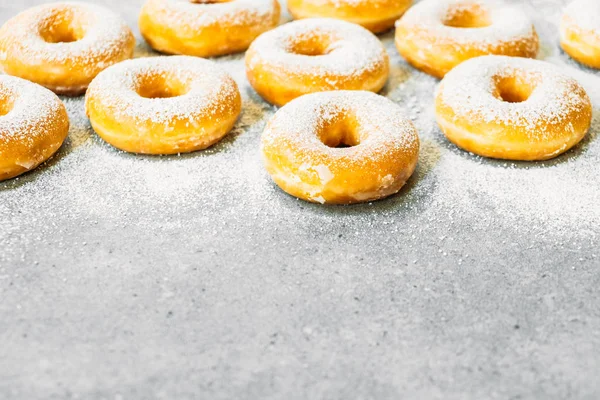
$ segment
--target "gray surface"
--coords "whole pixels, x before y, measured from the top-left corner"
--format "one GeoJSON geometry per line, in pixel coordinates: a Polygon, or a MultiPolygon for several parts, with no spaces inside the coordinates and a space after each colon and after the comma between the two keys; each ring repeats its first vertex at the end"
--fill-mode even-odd
{"type": "MultiPolygon", "coordinates": [[[[396,53],[389,34],[383,36],[394,64],[390,84],[384,93],[398,102],[418,126],[423,144],[419,170],[402,193],[386,201],[354,207],[313,206],[288,197],[271,184],[261,165],[257,144],[265,121],[273,112],[246,86],[239,56],[220,60],[240,83],[247,109],[233,134],[210,151],[182,157],[137,157],[117,152],[94,135],[83,114],[81,100],[67,100],[73,126],[68,141],[52,162],[21,178],[0,184],[0,399],[217,399],[234,398],[389,399],[600,399],[600,283],[598,243],[599,160],[598,119],[583,145],[550,163],[526,164],[488,161],[463,153],[447,143],[433,122],[431,93],[437,81],[409,68],[396,53]]],[[[596,73],[579,67],[556,48],[557,1],[530,1],[528,7],[544,40],[542,56],[584,79],[596,106],[600,103],[596,73]]],[[[104,0],[97,3],[111,4],[134,26],[139,2],[104,0]]],[[[39,1],[0,1],[0,21],[39,1]]],[[[150,52],[141,44],[137,55],[150,52]]]]}

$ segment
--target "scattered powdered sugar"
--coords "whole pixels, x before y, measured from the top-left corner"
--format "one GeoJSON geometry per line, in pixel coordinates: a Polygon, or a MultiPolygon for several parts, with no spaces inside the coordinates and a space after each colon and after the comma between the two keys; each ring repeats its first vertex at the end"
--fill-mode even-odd
{"type": "Polygon", "coordinates": [[[86,95],[87,101],[99,102],[102,108],[112,111],[112,117],[116,122],[132,119],[138,124],[142,125],[149,121],[157,124],[168,125],[181,120],[189,120],[189,124],[200,124],[208,119],[217,119],[220,115],[234,109],[233,105],[239,95],[238,89],[233,79],[213,62],[202,58],[183,56],[158,57],[140,58],[126,61],[111,67],[100,73],[90,86],[86,95]],[[140,91],[147,85],[149,80],[156,82],[157,77],[166,82],[173,81],[186,88],[186,93],[171,98],[148,98],[140,96],[140,91]]]}
{"type": "Polygon", "coordinates": [[[415,36],[426,34],[432,45],[457,46],[468,45],[474,47],[488,48],[490,46],[503,46],[516,43],[530,44],[531,48],[529,52],[537,51],[537,40],[532,40],[535,36],[535,31],[531,20],[521,8],[512,4],[499,0],[424,0],[409,9],[397,23],[397,25],[402,25],[409,38],[415,36]],[[458,28],[445,25],[444,21],[450,20],[453,15],[474,7],[482,8],[488,14],[490,22],[489,26],[473,28],[458,28]]]}
{"type": "Polygon", "coordinates": [[[28,81],[18,78],[0,74],[0,112],[0,149],[0,156],[5,152],[10,152],[9,143],[14,141],[25,142],[32,145],[37,140],[44,137],[59,121],[61,126],[65,121],[64,108],[58,97],[49,90],[28,81]]]}
{"type": "MultiPolygon", "coordinates": [[[[141,263],[151,256],[166,266],[205,261],[202,255],[185,253],[192,246],[201,246],[206,252],[225,247],[224,240],[234,241],[236,254],[265,251],[268,256],[277,253],[273,248],[287,244],[285,254],[278,254],[282,261],[294,264],[297,253],[287,252],[288,247],[300,252],[319,251],[317,257],[330,251],[342,257],[332,237],[343,233],[343,240],[361,256],[369,251],[405,261],[407,257],[441,263],[448,250],[446,263],[480,265],[501,259],[508,252],[541,252],[551,248],[572,249],[572,263],[580,257],[592,257],[598,245],[600,221],[600,175],[600,118],[600,77],[591,70],[583,70],[559,50],[556,25],[559,15],[548,14],[559,9],[555,2],[537,1],[547,8],[536,27],[540,30],[545,58],[579,81],[591,97],[596,115],[588,137],[574,149],[552,161],[531,163],[507,162],[485,159],[460,151],[446,140],[435,123],[433,96],[438,80],[409,67],[395,50],[391,33],[381,37],[391,57],[390,81],[382,93],[394,102],[415,125],[421,139],[419,164],[413,177],[399,194],[381,202],[349,207],[314,206],[288,197],[269,180],[260,157],[260,136],[276,109],[259,98],[246,79],[242,54],[215,59],[221,69],[237,80],[244,103],[242,115],[231,134],[207,150],[180,156],[151,157],[131,155],[114,149],[94,134],[85,115],[82,98],[64,99],[72,122],[68,140],[53,160],[18,178],[0,183],[0,214],[5,218],[0,227],[0,265],[29,265],[41,259],[36,249],[51,254],[79,255],[81,263],[88,261],[90,252],[104,256],[110,248],[123,254],[123,259],[141,263]],[[173,246],[181,237],[181,251],[161,258],[160,251],[149,252],[154,244],[173,246]],[[308,237],[319,237],[318,241],[303,243],[308,237]],[[465,253],[469,247],[482,250],[465,253]],[[426,257],[433,250],[440,255],[426,257]],[[589,253],[578,250],[582,244],[589,253]],[[484,253],[493,248],[496,253],[484,253]]],[[[228,262],[221,253],[206,260],[228,262]]],[[[548,254],[548,266],[556,265],[548,254]]]]}
{"type": "Polygon", "coordinates": [[[592,31],[600,35],[600,1],[596,0],[576,0],[572,2],[565,8],[564,15],[572,19],[575,24],[582,29],[592,31]]]}
{"type": "Polygon", "coordinates": [[[312,76],[337,75],[349,76],[362,74],[369,71],[375,71],[388,63],[388,57],[386,51],[377,37],[367,30],[357,25],[343,21],[326,18],[315,18],[300,20],[285,24],[258,37],[251,45],[251,50],[255,56],[250,59],[249,68],[254,68],[256,63],[267,63],[283,70],[287,73],[312,76]],[[312,44],[318,43],[324,46],[320,54],[314,55],[297,54],[296,47],[306,43],[312,44]]]}
{"type": "Polygon", "coordinates": [[[544,140],[548,127],[564,125],[566,130],[570,125],[568,120],[574,113],[579,113],[589,107],[589,101],[582,88],[575,80],[550,63],[542,61],[523,58],[500,56],[485,56],[466,61],[448,73],[439,87],[437,96],[444,104],[452,109],[456,118],[476,119],[485,123],[498,123],[505,125],[524,127],[532,140],[544,140]],[[520,77],[534,87],[532,92],[526,101],[516,103],[505,101],[497,97],[497,81],[511,78],[520,77]]]}
{"type": "Polygon", "coordinates": [[[148,0],[144,8],[152,11],[153,17],[161,21],[168,26],[177,26],[185,29],[198,30],[205,26],[218,24],[245,25],[251,24],[260,25],[272,20],[276,12],[275,0],[238,0],[222,2],[179,0],[148,0]]]}
{"type": "Polygon", "coordinates": [[[131,50],[132,33],[120,16],[106,8],[88,3],[70,2],[51,3],[31,8],[19,14],[7,22],[0,32],[0,62],[10,57],[18,57],[26,64],[43,66],[50,62],[59,63],[69,60],[77,59],[82,69],[89,68],[93,69],[111,64],[111,60],[124,58],[123,54],[128,54],[131,50]],[[52,34],[58,25],[67,26],[74,31],[82,31],[84,35],[74,41],[50,43],[44,39],[43,34],[47,33],[52,34]]]}

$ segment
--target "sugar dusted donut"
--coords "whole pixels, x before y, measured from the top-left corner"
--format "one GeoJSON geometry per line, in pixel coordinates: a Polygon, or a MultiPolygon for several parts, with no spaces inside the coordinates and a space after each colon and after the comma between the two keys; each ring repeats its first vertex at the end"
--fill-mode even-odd
{"type": "Polygon", "coordinates": [[[66,2],[46,4],[29,9],[19,14],[4,24],[0,30],[0,66],[5,73],[26,79],[44,86],[59,94],[70,95],[78,95],[84,92],[93,78],[101,71],[111,65],[132,57],[136,39],[121,18],[106,8],[86,3],[66,2]]]}
{"type": "Polygon", "coordinates": [[[381,42],[369,31],[357,25],[343,21],[326,18],[316,18],[297,21],[286,24],[262,35],[253,42],[246,55],[246,70],[248,79],[256,91],[267,101],[278,106],[283,105],[295,98],[308,93],[336,90],[365,90],[377,92],[385,85],[389,72],[389,58],[381,42]]]}
{"type": "Polygon", "coordinates": [[[568,5],[562,17],[560,28],[560,39],[562,47],[568,54],[576,60],[590,67],[600,69],[600,1],[596,0],[577,0],[568,5]]]}
{"type": "Polygon", "coordinates": [[[171,154],[188,152],[203,149],[217,142],[230,131],[241,111],[241,97],[235,81],[216,64],[204,59],[185,56],[143,58],[130,60],[111,67],[101,73],[91,84],[85,99],[86,112],[95,131],[107,142],[122,150],[135,153],[158,154],[171,154]]]}
{"type": "Polygon", "coordinates": [[[149,0],[143,6],[139,20],[140,31],[151,47],[158,51],[169,54],[180,54],[204,57],[216,56],[244,51],[257,36],[277,26],[280,18],[280,6],[278,0],[149,0]]]}
{"type": "Polygon", "coordinates": [[[578,82],[562,73],[557,67],[543,61],[501,56],[486,56],[467,61],[455,68],[442,80],[436,95],[436,117],[441,129],[450,141],[465,150],[486,157],[515,160],[544,160],[552,158],[570,149],[584,137],[591,124],[592,106],[586,92],[578,82]]]}
{"type": "Polygon", "coordinates": [[[382,32],[392,28],[395,22],[412,4],[412,0],[287,0],[288,8],[295,19],[322,17],[335,18],[358,24],[376,33],[382,32]]]}
{"type": "Polygon", "coordinates": [[[334,91],[311,94],[298,98],[280,109],[269,122],[262,137],[262,151],[266,169],[276,184],[287,193],[310,202],[340,204],[358,203],[380,199],[397,193],[414,171],[419,154],[419,140],[416,130],[410,121],[404,118],[399,107],[387,98],[365,91],[334,91]]]}
{"type": "Polygon", "coordinates": [[[539,48],[538,36],[531,21],[519,7],[495,0],[424,0],[410,9],[396,24],[396,46],[401,55],[413,66],[429,74],[440,78],[457,65],[468,59],[484,55],[502,55],[535,58],[539,48]]]}
{"type": "Polygon", "coordinates": [[[69,128],[69,121],[66,110],[63,104],[55,94],[41,86],[22,79],[5,75],[0,75],[0,181],[12,178],[33,169],[53,155],[60,147],[67,136],[69,128]]]}

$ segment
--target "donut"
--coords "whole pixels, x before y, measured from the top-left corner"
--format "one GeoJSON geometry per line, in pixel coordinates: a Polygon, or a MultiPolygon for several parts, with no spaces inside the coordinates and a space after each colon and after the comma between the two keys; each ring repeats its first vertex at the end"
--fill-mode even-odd
{"type": "Polygon", "coordinates": [[[450,141],[466,151],[486,157],[503,159],[528,161],[549,159],[565,152],[581,141],[590,127],[592,116],[592,107],[588,96],[580,84],[549,63],[530,59],[501,56],[483,56],[465,62],[448,73],[438,87],[435,100],[436,118],[442,131],[450,141]]]}
{"type": "Polygon", "coordinates": [[[573,58],[583,64],[593,68],[600,69],[600,2],[596,0],[576,0],[567,6],[561,20],[560,29],[560,39],[561,45],[565,52],[573,58]]]}
{"type": "Polygon", "coordinates": [[[257,36],[277,26],[280,18],[280,6],[277,0],[163,0],[148,0],[143,6],[139,20],[139,27],[142,35],[153,49],[168,54],[178,54],[202,57],[212,57],[244,51],[257,36]]]}
{"type": "Polygon", "coordinates": [[[413,0],[288,0],[288,9],[291,15],[296,19],[323,17],[339,19],[358,24],[375,33],[383,32],[392,28],[394,24],[411,5],[413,0]]]}
{"type": "Polygon", "coordinates": [[[135,38],[130,30],[118,16],[106,8],[85,3],[66,2],[64,3],[52,3],[30,8],[11,19],[0,28],[0,67],[5,73],[23,78],[39,84],[59,94],[74,96],[83,93],[96,75],[109,66],[132,57],[135,44],[135,38]]]}
{"type": "Polygon", "coordinates": [[[235,81],[216,64],[204,59],[186,56],[164,56],[129,60],[106,69],[93,80],[85,98],[85,108],[93,129],[107,142],[121,150],[134,153],[155,154],[173,154],[190,152],[206,148],[217,142],[231,130],[241,111],[241,97],[235,81]]]}
{"type": "Polygon", "coordinates": [[[419,152],[419,138],[413,124],[403,116],[401,108],[388,99],[368,91],[334,91],[310,94],[296,99],[279,109],[269,122],[262,136],[261,147],[266,170],[281,189],[291,195],[310,202],[337,204],[348,204],[372,201],[384,198],[398,192],[413,173],[416,166],[419,152]]]}
{"type": "Polygon", "coordinates": [[[283,105],[295,98],[309,93],[336,90],[365,90],[377,92],[385,85],[389,74],[389,58],[383,45],[371,32],[357,25],[343,21],[326,18],[317,18],[295,21],[281,26],[258,37],[252,44],[246,54],[246,72],[249,81],[258,94],[270,103],[279,106],[283,105]]]}
{"type": "Polygon", "coordinates": [[[517,57],[535,58],[539,48],[539,40],[532,22],[518,6],[507,4],[501,1],[483,0],[425,0],[412,7],[396,24],[395,44],[400,54],[414,67],[436,77],[441,78],[454,67],[471,58],[486,55],[503,55],[517,57]]]}
{"type": "Polygon", "coordinates": [[[39,85],[19,78],[0,74],[0,181],[15,177],[33,169],[51,157],[61,146],[69,131],[69,119],[64,105],[55,94],[39,85]]]}

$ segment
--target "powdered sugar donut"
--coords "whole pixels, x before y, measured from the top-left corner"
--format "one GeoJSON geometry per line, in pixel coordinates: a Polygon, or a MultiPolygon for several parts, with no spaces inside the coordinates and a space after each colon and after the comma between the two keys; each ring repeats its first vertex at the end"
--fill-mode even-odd
{"type": "Polygon", "coordinates": [[[412,0],[287,0],[288,8],[295,19],[322,17],[335,18],[358,24],[376,33],[382,32],[392,28],[395,22],[412,4],[412,0]]]}
{"type": "Polygon", "coordinates": [[[566,8],[561,21],[560,30],[560,37],[562,48],[572,57],[576,60],[588,66],[595,68],[600,68],[600,2],[596,0],[576,0],[566,8]]]}
{"type": "Polygon", "coordinates": [[[135,39],[131,31],[118,16],[106,8],[85,3],[71,2],[47,4],[28,9],[8,21],[0,30],[0,65],[5,73],[23,78],[40,84],[60,94],[75,95],[83,93],[93,78],[101,71],[109,66],[129,58],[133,55],[135,39]]]}
{"type": "Polygon", "coordinates": [[[535,58],[539,48],[538,36],[531,21],[519,7],[495,0],[424,0],[410,9],[396,24],[396,46],[400,53],[410,64],[427,73],[440,78],[457,65],[468,59],[484,55],[502,55],[535,58]]]}
{"type": "Polygon", "coordinates": [[[203,149],[217,142],[230,131],[241,111],[241,96],[234,80],[213,62],[199,58],[184,56],[142,58],[123,62],[104,71],[92,82],[85,98],[86,112],[95,131],[107,142],[120,149],[133,153],[164,154],[183,153],[203,149]]]}
{"type": "Polygon", "coordinates": [[[33,169],[53,155],[60,147],[67,136],[69,128],[69,121],[65,107],[56,95],[43,87],[22,79],[5,75],[0,75],[0,181],[12,178],[33,169]]]}
{"type": "Polygon", "coordinates": [[[311,202],[341,204],[364,202],[380,199],[398,192],[412,174],[417,162],[419,150],[419,140],[416,130],[410,121],[403,117],[401,109],[387,98],[365,91],[336,91],[311,94],[298,98],[280,109],[269,122],[262,137],[262,151],[266,169],[276,184],[289,194],[311,202]]]}
{"type": "Polygon", "coordinates": [[[586,92],[578,82],[562,73],[557,67],[543,61],[501,56],[485,56],[465,62],[448,73],[439,86],[436,97],[436,116],[441,129],[451,142],[470,152],[487,157],[516,160],[543,160],[552,158],[570,149],[584,137],[591,124],[592,106],[586,92]]]}
{"type": "Polygon", "coordinates": [[[297,97],[309,93],[336,90],[366,90],[377,92],[385,85],[389,72],[389,58],[381,42],[369,31],[357,25],[343,21],[326,18],[316,18],[297,21],[286,24],[262,35],[253,42],[246,55],[246,70],[249,81],[257,92],[267,101],[276,105],[282,105],[297,97]]]}
{"type": "Polygon", "coordinates": [[[277,0],[148,0],[143,7],[139,20],[140,31],[151,47],[158,51],[170,54],[182,54],[203,57],[217,56],[246,50],[252,41],[260,34],[273,28],[278,25],[280,16],[280,6],[277,0]]]}

